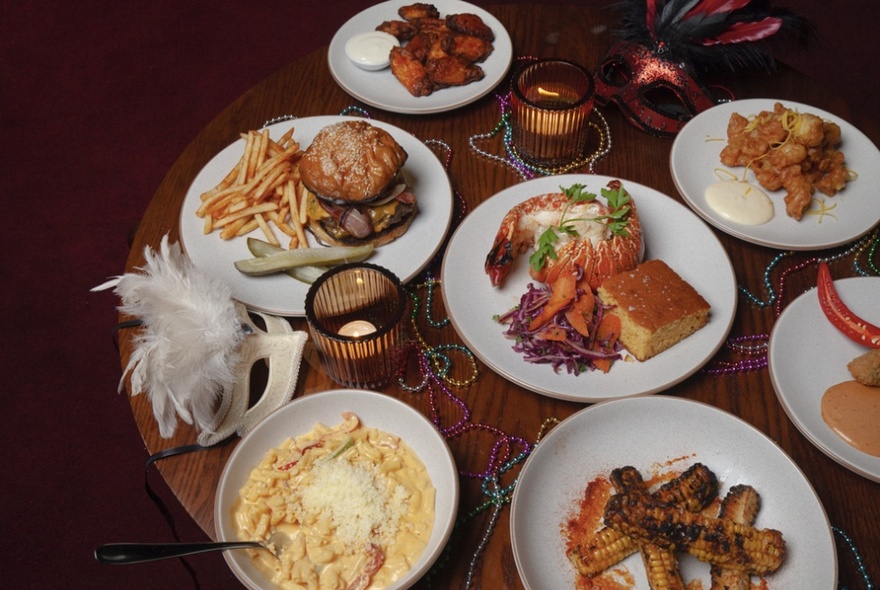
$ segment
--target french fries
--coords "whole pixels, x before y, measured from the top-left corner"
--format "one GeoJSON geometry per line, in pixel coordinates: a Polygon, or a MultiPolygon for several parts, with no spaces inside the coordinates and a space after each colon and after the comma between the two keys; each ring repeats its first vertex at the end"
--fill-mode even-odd
{"type": "Polygon", "coordinates": [[[195,214],[204,220],[203,230],[206,235],[219,230],[220,237],[225,240],[245,235],[259,228],[269,243],[281,247],[280,239],[285,239],[289,249],[309,247],[303,227],[304,198],[307,191],[301,184],[298,164],[303,152],[294,137],[292,128],[276,141],[270,138],[268,129],[250,131],[241,135],[245,142],[244,152],[240,160],[216,186],[201,195],[201,203],[195,214]]]}

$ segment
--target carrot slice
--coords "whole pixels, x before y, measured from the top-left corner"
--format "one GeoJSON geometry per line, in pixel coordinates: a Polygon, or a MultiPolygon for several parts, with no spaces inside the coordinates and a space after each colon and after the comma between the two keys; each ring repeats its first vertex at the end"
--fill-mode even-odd
{"type": "MultiPolygon", "coordinates": [[[[596,340],[609,349],[614,346],[619,338],[621,330],[621,322],[618,316],[611,314],[604,315],[597,328],[596,335],[596,340]]],[[[596,359],[593,362],[596,367],[606,373],[610,370],[614,359],[596,359]]]]}
{"type": "Polygon", "coordinates": [[[563,274],[558,277],[550,286],[551,293],[548,301],[538,315],[531,320],[529,327],[530,331],[539,329],[550,321],[556,314],[570,303],[576,297],[576,281],[574,276],[570,274],[563,274]]]}

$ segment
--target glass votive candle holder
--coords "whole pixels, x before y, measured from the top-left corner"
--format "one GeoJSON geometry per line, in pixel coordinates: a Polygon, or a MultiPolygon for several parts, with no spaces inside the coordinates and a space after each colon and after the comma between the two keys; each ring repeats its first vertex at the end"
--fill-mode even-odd
{"type": "Polygon", "coordinates": [[[589,135],[589,120],[594,98],[594,81],[590,71],[574,62],[556,59],[542,59],[525,64],[513,76],[511,86],[511,110],[513,130],[512,141],[518,156],[528,163],[541,166],[556,167],[572,163],[581,158],[586,149],[589,135]]]}
{"type": "Polygon", "coordinates": [[[311,337],[323,367],[334,382],[351,388],[372,389],[386,385],[395,374],[401,361],[405,338],[405,312],[407,305],[407,295],[399,279],[387,269],[368,263],[351,263],[332,268],[319,277],[308,290],[305,302],[305,312],[311,337]]]}

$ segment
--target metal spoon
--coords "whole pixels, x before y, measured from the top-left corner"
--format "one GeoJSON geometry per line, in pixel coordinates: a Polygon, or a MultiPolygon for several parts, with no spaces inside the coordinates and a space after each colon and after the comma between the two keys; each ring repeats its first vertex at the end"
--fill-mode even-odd
{"type": "Polygon", "coordinates": [[[114,565],[124,565],[154,561],[219,550],[250,548],[262,548],[271,552],[278,558],[290,541],[290,537],[283,533],[279,532],[272,535],[267,542],[213,542],[191,543],[115,543],[99,546],[95,551],[94,555],[96,560],[102,563],[114,565]]]}

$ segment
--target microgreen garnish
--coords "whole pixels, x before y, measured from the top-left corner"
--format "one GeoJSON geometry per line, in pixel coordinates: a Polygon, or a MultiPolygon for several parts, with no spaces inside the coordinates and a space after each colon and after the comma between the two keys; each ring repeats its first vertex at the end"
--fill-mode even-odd
{"type": "Polygon", "coordinates": [[[629,195],[622,186],[616,189],[603,188],[600,192],[607,202],[610,214],[588,218],[576,218],[566,217],[570,209],[575,204],[592,202],[597,198],[597,194],[585,191],[585,184],[575,184],[567,188],[560,186],[561,191],[568,197],[568,201],[562,213],[558,225],[547,228],[536,240],[536,247],[529,259],[532,270],[539,271],[546,265],[548,259],[556,260],[557,256],[555,246],[561,232],[573,237],[578,235],[574,225],[576,221],[605,221],[611,235],[629,237],[628,227],[628,218],[631,208],[629,195]]]}

